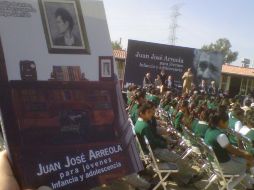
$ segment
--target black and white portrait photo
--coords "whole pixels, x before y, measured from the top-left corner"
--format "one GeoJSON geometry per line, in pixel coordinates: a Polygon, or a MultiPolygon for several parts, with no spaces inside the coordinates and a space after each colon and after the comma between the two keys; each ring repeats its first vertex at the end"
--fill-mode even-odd
{"type": "Polygon", "coordinates": [[[111,56],[103,56],[99,57],[99,66],[100,80],[108,80],[113,78],[113,57],[111,56]]]}
{"type": "Polygon", "coordinates": [[[102,72],[103,70],[102,75],[104,77],[111,77],[111,70],[110,63],[111,65],[110,60],[104,60],[102,63],[102,69],[103,67],[102,72]]]}
{"type": "Polygon", "coordinates": [[[195,53],[194,62],[195,73],[199,83],[202,80],[211,81],[215,81],[216,84],[219,84],[221,75],[221,70],[223,62],[224,59],[222,54],[218,52],[208,52],[210,53],[200,50],[195,49],[194,55],[195,53]]]}
{"type": "Polygon", "coordinates": [[[79,0],[39,0],[43,24],[48,47],[50,53],[64,53],[62,54],[75,53],[79,54],[82,53],[89,53],[89,47],[87,35],[86,33],[84,20],[82,14],[81,8],[79,0]]]}

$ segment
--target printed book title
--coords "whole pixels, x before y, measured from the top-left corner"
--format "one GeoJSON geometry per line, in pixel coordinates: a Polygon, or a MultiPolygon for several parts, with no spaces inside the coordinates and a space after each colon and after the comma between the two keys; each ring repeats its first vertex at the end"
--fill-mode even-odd
{"type": "Polygon", "coordinates": [[[94,176],[109,172],[116,169],[121,168],[122,164],[121,162],[116,162],[112,161],[111,156],[112,156],[123,151],[121,145],[112,146],[98,150],[89,150],[87,154],[82,153],[78,155],[74,156],[66,156],[63,162],[59,161],[48,163],[39,163],[36,175],[39,176],[43,176],[55,173],[59,176],[59,180],[51,183],[51,187],[54,189],[65,187],[65,186],[80,182],[84,182],[85,180],[94,176]]]}

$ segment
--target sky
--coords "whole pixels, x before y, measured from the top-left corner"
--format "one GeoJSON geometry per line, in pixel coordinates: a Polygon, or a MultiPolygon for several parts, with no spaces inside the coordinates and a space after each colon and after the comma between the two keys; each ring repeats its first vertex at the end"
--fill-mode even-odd
{"type": "Polygon", "coordinates": [[[241,58],[247,58],[254,60],[254,0],[167,0],[103,0],[106,12],[109,29],[112,41],[120,40],[121,37],[123,46],[126,50],[129,39],[166,44],[169,44],[170,30],[170,26],[172,22],[171,16],[173,11],[172,7],[176,4],[180,6],[180,15],[177,21],[179,26],[176,31],[177,40],[176,45],[185,47],[200,48],[204,45],[214,42],[220,38],[226,38],[230,40],[233,51],[238,51],[239,53],[237,61],[232,64],[240,66],[241,58]]]}

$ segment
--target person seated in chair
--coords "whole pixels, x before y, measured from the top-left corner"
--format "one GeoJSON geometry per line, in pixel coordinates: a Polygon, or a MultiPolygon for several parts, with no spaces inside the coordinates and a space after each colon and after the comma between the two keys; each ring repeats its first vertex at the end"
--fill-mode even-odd
{"type": "Polygon", "coordinates": [[[209,123],[208,125],[210,113],[211,112],[207,109],[203,109],[205,110],[201,111],[198,122],[197,121],[196,125],[193,130],[194,134],[198,137],[203,138],[205,137],[205,134],[208,128],[209,128],[209,123]]]}
{"type": "Polygon", "coordinates": [[[236,147],[231,144],[224,130],[228,127],[228,122],[229,118],[226,112],[219,112],[210,116],[210,126],[205,135],[204,139],[206,144],[212,147],[218,160],[223,173],[231,175],[241,175],[235,178],[229,185],[230,189],[237,185],[240,181],[247,177],[249,182],[252,181],[252,183],[245,183],[252,190],[253,180],[249,175],[245,176],[247,167],[247,163],[253,165],[254,159],[251,154],[236,147]]]}
{"type": "Polygon", "coordinates": [[[153,111],[153,107],[147,103],[144,103],[139,109],[139,117],[135,125],[135,132],[138,138],[142,148],[145,153],[149,152],[147,150],[144,138],[145,137],[147,138],[155,156],[161,161],[167,162],[176,163],[179,170],[179,177],[178,179],[184,184],[188,184],[195,175],[195,171],[183,160],[181,159],[179,155],[172,151],[169,151],[170,147],[164,139],[160,138],[154,134],[149,123],[152,119],[154,113],[153,111]]]}
{"type": "Polygon", "coordinates": [[[130,105],[129,110],[130,117],[134,125],[135,125],[136,122],[138,118],[138,110],[141,105],[145,102],[145,92],[141,91],[143,90],[138,90],[133,97],[133,99],[130,105]]]}

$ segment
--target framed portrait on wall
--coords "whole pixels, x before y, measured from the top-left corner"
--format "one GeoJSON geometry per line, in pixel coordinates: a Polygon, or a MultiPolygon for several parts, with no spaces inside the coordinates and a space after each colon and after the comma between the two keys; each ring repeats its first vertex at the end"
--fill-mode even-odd
{"type": "Polygon", "coordinates": [[[84,18],[82,14],[81,6],[79,0],[38,0],[40,8],[43,26],[48,48],[49,53],[64,54],[90,54],[89,44],[85,25],[84,18]]]}
{"type": "Polygon", "coordinates": [[[99,59],[99,79],[102,80],[113,80],[114,73],[113,64],[113,56],[100,56],[99,59]]]}

